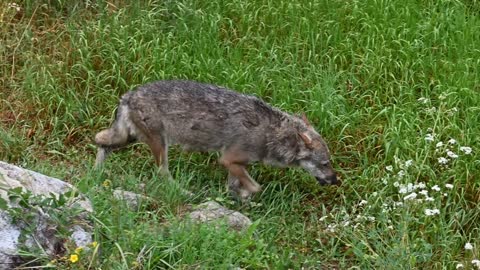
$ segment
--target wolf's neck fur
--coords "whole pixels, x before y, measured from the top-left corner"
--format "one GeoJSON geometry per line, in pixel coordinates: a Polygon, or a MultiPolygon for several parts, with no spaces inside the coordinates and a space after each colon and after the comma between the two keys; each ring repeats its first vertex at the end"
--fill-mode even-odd
{"type": "Polygon", "coordinates": [[[265,162],[277,165],[278,166],[293,166],[298,165],[297,159],[301,146],[301,140],[298,134],[300,130],[306,129],[305,124],[299,119],[287,113],[276,110],[282,114],[280,119],[272,123],[270,132],[266,132],[266,139],[267,143],[266,146],[267,154],[265,160],[265,162]]]}

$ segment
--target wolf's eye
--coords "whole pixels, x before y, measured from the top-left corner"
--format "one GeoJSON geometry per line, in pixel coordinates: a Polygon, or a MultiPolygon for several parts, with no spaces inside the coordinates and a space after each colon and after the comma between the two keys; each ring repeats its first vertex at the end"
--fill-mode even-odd
{"type": "Polygon", "coordinates": [[[329,161],[323,161],[319,163],[321,164],[319,165],[324,166],[328,166],[329,165],[329,161]]]}

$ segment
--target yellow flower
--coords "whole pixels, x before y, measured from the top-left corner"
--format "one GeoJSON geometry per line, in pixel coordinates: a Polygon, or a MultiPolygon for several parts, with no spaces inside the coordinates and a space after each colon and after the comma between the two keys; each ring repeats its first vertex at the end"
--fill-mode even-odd
{"type": "Polygon", "coordinates": [[[98,243],[99,242],[95,241],[91,243],[91,245],[94,249],[95,248],[98,246],[98,243]]]}
{"type": "Polygon", "coordinates": [[[78,254],[80,254],[83,250],[83,248],[82,247],[78,247],[75,249],[75,253],[78,254]]]}
{"type": "Polygon", "coordinates": [[[69,257],[70,262],[75,263],[79,260],[79,258],[77,254],[74,254],[70,255],[70,259],[69,257]]]}
{"type": "Polygon", "coordinates": [[[107,179],[102,183],[102,187],[103,185],[106,189],[107,188],[111,186],[111,181],[108,179],[107,179]]]}

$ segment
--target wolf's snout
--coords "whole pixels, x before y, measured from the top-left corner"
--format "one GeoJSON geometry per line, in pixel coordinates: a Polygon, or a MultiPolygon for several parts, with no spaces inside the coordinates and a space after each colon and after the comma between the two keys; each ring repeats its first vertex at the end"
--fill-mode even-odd
{"type": "Polygon", "coordinates": [[[320,185],[340,185],[340,182],[337,177],[336,174],[332,174],[332,175],[327,176],[324,178],[316,177],[316,178],[320,185]]]}

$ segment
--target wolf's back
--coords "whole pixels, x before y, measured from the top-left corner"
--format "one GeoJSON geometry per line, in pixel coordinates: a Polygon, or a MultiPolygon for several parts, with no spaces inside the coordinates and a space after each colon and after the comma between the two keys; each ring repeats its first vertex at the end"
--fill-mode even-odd
{"type": "Polygon", "coordinates": [[[189,81],[159,81],[153,83],[140,86],[124,95],[120,102],[120,106],[127,106],[130,113],[144,123],[148,130],[154,133],[161,133],[167,140],[169,144],[181,144],[190,149],[203,151],[218,150],[225,146],[236,143],[249,144],[261,143],[262,135],[273,125],[278,124],[285,115],[281,112],[255,97],[235,92],[226,88],[208,84],[189,81]]]}

